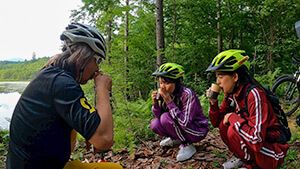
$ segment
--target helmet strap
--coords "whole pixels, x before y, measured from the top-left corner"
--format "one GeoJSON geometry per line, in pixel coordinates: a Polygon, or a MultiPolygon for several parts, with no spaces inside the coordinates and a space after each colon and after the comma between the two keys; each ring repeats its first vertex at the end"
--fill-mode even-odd
{"type": "Polygon", "coordinates": [[[83,75],[84,70],[86,66],[91,59],[91,57],[92,59],[94,54],[92,53],[88,58],[84,64],[83,64],[79,70],[79,77],[78,82],[81,83],[83,75]]]}
{"type": "Polygon", "coordinates": [[[71,45],[72,47],[72,44],[68,44],[65,39],[64,42],[64,46],[68,51],[71,56],[73,54],[70,48],[71,45]]]}

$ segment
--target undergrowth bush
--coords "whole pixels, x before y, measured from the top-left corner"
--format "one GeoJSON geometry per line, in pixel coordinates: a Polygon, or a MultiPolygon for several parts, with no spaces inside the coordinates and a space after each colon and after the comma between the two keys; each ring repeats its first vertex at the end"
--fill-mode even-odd
{"type": "Polygon", "coordinates": [[[154,133],[151,131],[150,127],[151,121],[154,117],[151,110],[152,104],[152,100],[150,97],[147,101],[140,99],[134,102],[123,101],[122,103],[118,103],[118,108],[114,115],[114,150],[118,150],[124,148],[128,148],[129,152],[132,153],[134,152],[136,143],[138,143],[142,140],[146,140],[154,137],[154,133]]]}
{"type": "Polygon", "coordinates": [[[5,166],[6,156],[8,152],[9,138],[9,131],[7,130],[0,130],[0,169],[1,167],[1,166],[5,166]]]}
{"type": "Polygon", "coordinates": [[[254,77],[263,87],[268,86],[271,88],[273,85],[276,79],[280,74],[280,68],[276,68],[274,72],[270,71],[267,74],[263,75],[254,75],[254,77]]]}

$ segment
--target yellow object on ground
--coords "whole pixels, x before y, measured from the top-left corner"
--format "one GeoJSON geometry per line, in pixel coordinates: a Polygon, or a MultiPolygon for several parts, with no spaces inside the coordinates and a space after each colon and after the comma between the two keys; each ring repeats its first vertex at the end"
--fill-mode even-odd
{"type": "Polygon", "coordinates": [[[123,168],[120,164],[108,162],[94,163],[83,163],[79,161],[70,161],[65,165],[64,169],[123,169],[123,168]]]}

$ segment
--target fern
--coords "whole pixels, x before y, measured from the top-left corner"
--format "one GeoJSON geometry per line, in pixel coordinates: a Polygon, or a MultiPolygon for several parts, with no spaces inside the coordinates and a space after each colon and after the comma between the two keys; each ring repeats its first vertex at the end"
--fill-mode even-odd
{"type": "Polygon", "coordinates": [[[114,115],[114,141],[115,139],[114,150],[116,151],[120,149],[127,148],[131,155],[135,149],[135,145],[140,142],[139,138],[144,139],[142,140],[148,139],[154,137],[154,133],[151,131],[150,126],[151,120],[154,118],[151,111],[152,101],[150,103],[149,98],[147,101],[140,99],[134,102],[123,101],[123,103],[118,103],[118,109],[114,115]]]}

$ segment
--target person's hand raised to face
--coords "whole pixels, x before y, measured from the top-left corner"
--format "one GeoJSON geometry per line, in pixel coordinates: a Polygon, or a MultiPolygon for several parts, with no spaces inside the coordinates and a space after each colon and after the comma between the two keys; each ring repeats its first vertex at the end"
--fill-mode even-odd
{"type": "Polygon", "coordinates": [[[159,77],[160,91],[159,91],[161,96],[164,100],[166,103],[170,103],[172,100],[171,95],[174,91],[175,89],[175,85],[176,87],[175,83],[171,83],[164,80],[163,78],[159,77]]]}

